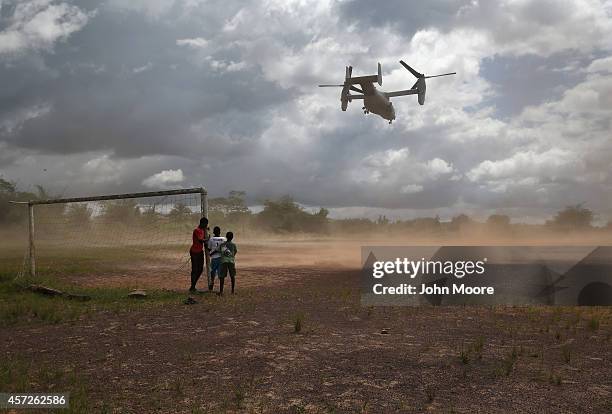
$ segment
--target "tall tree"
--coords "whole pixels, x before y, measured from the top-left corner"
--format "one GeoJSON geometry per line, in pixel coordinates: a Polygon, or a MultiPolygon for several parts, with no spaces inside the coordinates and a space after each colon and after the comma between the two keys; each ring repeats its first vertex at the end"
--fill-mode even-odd
{"type": "Polygon", "coordinates": [[[563,230],[578,230],[591,228],[591,224],[593,220],[594,216],[593,212],[582,204],[578,204],[576,205],[567,207],[556,214],[551,223],[555,228],[563,230]]]}

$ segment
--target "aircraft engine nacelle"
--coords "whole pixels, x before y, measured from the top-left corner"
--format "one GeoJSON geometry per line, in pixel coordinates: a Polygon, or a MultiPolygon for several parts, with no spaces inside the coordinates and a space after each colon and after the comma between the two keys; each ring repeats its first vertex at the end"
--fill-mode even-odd
{"type": "Polygon", "coordinates": [[[350,85],[346,84],[343,88],[341,92],[341,107],[342,111],[346,111],[349,101],[349,89],[350,85]]]}
{"type": "Polygon", "coordinates": [[[417,81],[418,98],[418,102],[420,105],[424,105],[425,101],[426,90],[426,86],[425,79],[420,77],[417,81]]]}

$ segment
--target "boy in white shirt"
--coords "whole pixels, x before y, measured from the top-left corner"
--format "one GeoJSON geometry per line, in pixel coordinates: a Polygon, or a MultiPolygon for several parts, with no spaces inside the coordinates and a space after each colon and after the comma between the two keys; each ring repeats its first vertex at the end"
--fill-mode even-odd
{"type": "Polygon", "coordinates": [[[211,261],[210,266],[209,291],[213,291],[215,275],[218,277],[220,272],[221,262],[221,253],[220,249],[222,244],[227,241],[225,237],[220,236],[221,230],[219,226],[215,226],[213,230],[213,235],[208,241],[208,247],[210,254],[211,261]]]}

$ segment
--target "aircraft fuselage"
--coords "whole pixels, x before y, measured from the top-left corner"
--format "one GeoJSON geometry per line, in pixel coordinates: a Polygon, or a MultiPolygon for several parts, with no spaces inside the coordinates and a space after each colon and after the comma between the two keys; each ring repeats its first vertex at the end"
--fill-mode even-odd
{"type": "Polygon", "coordinates": [[[395,119],[395,111],[392,103],[386,95],[375,88],[374,87],[370,94],[366,94],[364,97],[364,109],[368,112],[378,115],[387,120],[391,121],[395,119]]]}

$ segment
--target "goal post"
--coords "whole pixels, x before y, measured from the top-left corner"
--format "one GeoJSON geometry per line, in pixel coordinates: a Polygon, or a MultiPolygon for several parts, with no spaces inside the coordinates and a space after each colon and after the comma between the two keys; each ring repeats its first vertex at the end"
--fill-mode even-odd
{"type": "MultiPolygon", "coordinates": [[[[29,264],[27,272],[34,278],[37,273],[37,238],[42,232],[56,233],[56,239],[46,238],[50,246],[71,243],[69,235],[82,233],[86,220],[89,231],[97,224],[100,229],[110,226],[102,235],[117,234],[117,230],[119,219],[112,220],[112,206],[119,206],[121,201],[127,201],[132,212],[137,214],[140,221],[132,226],[144,227],[143,217],[148,213],[153,219],[146,222],[146,229],[138,232],[145,239],[155,233],[156,229],[163,228],[167,232],[169,219],[178,217],[184,225],[179,230],[184,234],[184,228],[193,216],[208,217],[208,196],[205,187],[198,187],[171,190],[104,195],[98,196],[63,198],[15,202],[28,205],[28,241],[27,256],[29,264]],[[41,211],[42,206],[56,206],[50,211],[41,211]],[[63,228],[69,223],[73,228],[72,233],[63,228]],[[73,219],[79,215],[82,215],[80,220],[73,219]]],[[[71,242],[78,247],[89,242],[85,237],[71,242]]],[[[205,265],[208,274],[208,256],[205,265]]],[[[175,225],[171,230],[178,233],[175,225]]],[[[111,240],[108,244],[118,246],[111,240]]],[[[139,242],[132,240],[132,244],[139,242]]],[[[176,236],[172,241],[176,242],[176,236]]],[[[172,237],[166,236],[168,240],[172,237]]]]}

